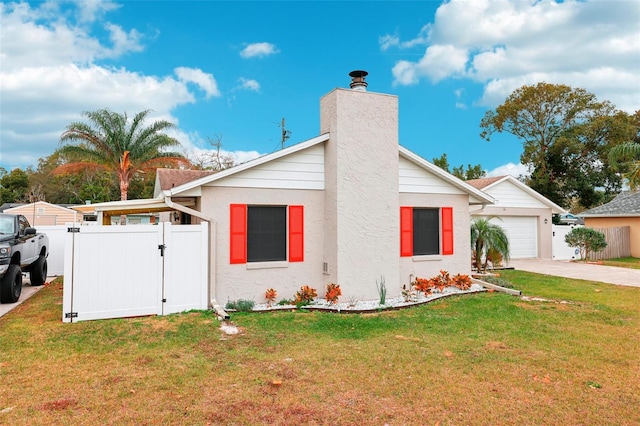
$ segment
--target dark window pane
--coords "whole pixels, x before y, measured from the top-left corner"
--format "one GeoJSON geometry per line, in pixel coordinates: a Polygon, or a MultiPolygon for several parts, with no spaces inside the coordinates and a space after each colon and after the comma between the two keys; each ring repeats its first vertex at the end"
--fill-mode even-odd
{"type": "Polygon", "coordinates": [[[440,254],[440,247],[439,232],[440,228],[439,217],[439,209],[413,208],[413,244],[414,248],[413,255],[429,255],[440,254]]]}
{"type": "Polygon", "coordinates": [[[248,206],[247,215],[247,262],[279,261],[286,260],[286,207],[282,206],[248,206]]]}

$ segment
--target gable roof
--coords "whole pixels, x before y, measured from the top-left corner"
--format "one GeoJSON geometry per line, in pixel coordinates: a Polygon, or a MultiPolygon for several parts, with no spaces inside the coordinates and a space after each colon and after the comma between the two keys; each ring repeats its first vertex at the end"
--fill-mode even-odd
{"type": "Polygon", "coordinates": [[[466,181],[468,184],[485,192],[489,191],[493,188],[504,182],[508,182],[550,208],[553,213],[566,213],[566,210],[544,196],[523,183],[511,175],[504,175],[506,176],[501,176],[476,179],[466,181]]]}
{"type": "Polygon", "coordinates": [[[156,181],[154,191],[154,196],[157,196],[162,191],[177,187],[194,180],[217,173],[216,171],[203,170],[190,170],[176,169],[160,168],[156,170],[156,181]]]}
{"type": "Polygon", "coordinates": [[[636,217],[640,216],[640,191],[634,192],[626,191],[621,193],[608,203],[602,205],[583,212],[577,215],[580,217],[636,217]]]}
{"type": "Polygon", "coordinates": [[[494,199],[489,195],[472,186],[416,154],[406,148],[399,146],[399,152],[400,156],[412,162],[440,178],[441,179],[466,193],[470,196],[469,200],[470,204],[494,204],[494,199]]]}
{"type": "Polygon", "coordinates": [[[37,201],[34,203],[27,204],[23,204],[11,205],[13,206],[4,210],[5,213],[9,213],[22,210],[26,208],[44,207],[49,209],[62,211],[66,213],[75,213],[75,211],[69,208],[62,205],[54,204],[49,203],[45,201],[37,201]]]}
{"type": "Polygon", "coordinates": [[[170,189],[164,190],[165,195],[171,196],[175,196],[190,190],[224,178],[265,163],[278,159],[324,142],[329,141],[329,132],[311,139],[272,153],[267,154],[247,162],[216,173],[196,179],[170,189]]]}
{"type": "Polygon", "coordinates": [[[466,181],[468,184],[476,188],[481,190],[490,185],[505,178],[505,176],[499,176],[495,177],[490,177],[468,180],[466,181]]]}

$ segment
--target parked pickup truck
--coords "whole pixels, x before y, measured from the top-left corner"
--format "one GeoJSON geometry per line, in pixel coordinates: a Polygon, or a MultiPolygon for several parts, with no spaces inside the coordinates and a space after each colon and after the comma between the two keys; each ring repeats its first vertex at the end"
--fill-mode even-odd
{"type": "Polygon", "coordinates": [[[18,301],[22,290],[22,271],[29,272],[31,286],[40,286],[44,284],[47,274],[47,261],[49,242],[48,238],[45,234],[37,233],[35,228],[31,227],[24,215],[0,214],[0,303],[14,303],[18,301]]]}

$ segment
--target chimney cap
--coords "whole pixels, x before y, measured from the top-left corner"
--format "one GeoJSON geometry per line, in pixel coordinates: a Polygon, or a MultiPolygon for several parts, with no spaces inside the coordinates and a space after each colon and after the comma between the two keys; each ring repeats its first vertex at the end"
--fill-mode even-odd
{"type": "Polygon", "coordinates": [[[368,74],[368,72],[363,70],[355,70],[349,73],[350,78],[351,77],[366,77],[368,74]]]}
{"type": "Polygon", "coordinates": [[[354,90],[361,91],[366,91],[367,85],[368,85],[365,78],[368,74],[368,71],[358,70],[353,71],[348,74],[351,78],[350,88],[354,90]]]}

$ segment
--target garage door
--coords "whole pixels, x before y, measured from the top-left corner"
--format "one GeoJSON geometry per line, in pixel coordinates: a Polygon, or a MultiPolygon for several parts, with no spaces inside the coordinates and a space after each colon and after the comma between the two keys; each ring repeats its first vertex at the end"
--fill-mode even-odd
{"type": "Polygon", "coordinates": [[[509,239],[510,247],[510,254],[512,259],[527,258],[538,258],[538,244],[537,217],[523,216],[502,216],[502,221],[498,220],[492,221],[504,229],[509,239]]]}

